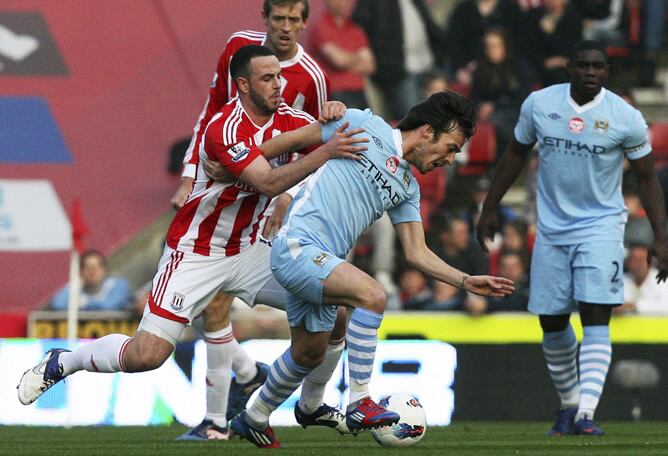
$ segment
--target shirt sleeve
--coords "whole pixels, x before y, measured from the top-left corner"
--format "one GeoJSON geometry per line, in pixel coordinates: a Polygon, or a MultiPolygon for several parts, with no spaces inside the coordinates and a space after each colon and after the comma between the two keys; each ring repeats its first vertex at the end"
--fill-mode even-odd
{"type": "Polygon", "coordinates": [[[243,124],[239,125],[234,133],[228,132],[223,136],[223,130],[224,122],[222,118],[213,122],[206,130],[205,146],[205,150],[208,156],[220,162],[223,167],[235,177],[238,178],[247,166],[262,154],[262,150],[254,144],[251,133],[247,132],[243,124]]]}
{"type": "Polygon", "coordinates": [[[85,309],[86,310],[125,310],[128,306],[132,299],[132,294],[128,283],[126,279],[115,277],[109,277],[105,280],[108,282],[102,286],[106,288],[106,293],[89,301],[85,309]]]}
{"type": "Polygon", "coordinates": [[[422,222],[420,214],[420,189],[415,180],[413,180],[411,185],[415,185],[416,189],[410,196],[409,198],[398,205],[388,210],[387,212],[393,225],[406,222],[422,222]]]}
{"type": "Polygon", "coordinates": [[[532,93],[526,98],[521,107],[519,118],[514,130],[515,138],[519,143],[526,145],[532,144],[536,142],[536,133],[533,118],[533,108],[535,93],[532,93]]]}
{"type": "Polygon", "coordinates": [[[638,110],[634,110],[634,115],[630,122],[629,133],[623,141],[622,146],[626,157],[631,160],[636,160],[650,153],[651,151],[651,146],[649,141],[647,132],[648,130],[647,125],[642,115],[638,110]]]}
{"type": "Polygon", "coordinates": [[[65,310],[68,308],[69,292],[69,284],[67,284],[57,292],[55,296],[52,299],[50,305],[50,309],[55,310],[65,310]]]}
{"type": "Polygon", "coordinates": [[[325,143],[331,139],[337,129],[347,122],[349,123],[348,129],[361,127],[372,114],[369,108],[363,111],[356,109],[347,109],[341,119],[329,122],[322,126],[322,142],[325,143]]]}

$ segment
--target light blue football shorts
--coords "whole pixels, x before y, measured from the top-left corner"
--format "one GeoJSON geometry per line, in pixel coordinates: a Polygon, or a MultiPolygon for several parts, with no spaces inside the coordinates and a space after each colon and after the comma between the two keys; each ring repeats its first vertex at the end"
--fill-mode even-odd
{"type": "Polygon", "coordinates": [[[623,243],[619,241],[596,241],[567,245],[551,245],[536,241],[533,251],[530,278],[530,297],[528,310],[534,314],[547,315],[558,315],[570,313],[578,310],[578,302],[601,304],[618,305],[623,303],[623,243]]]}
{"type": "Polygon", "coordinates": [[[273,241],[271,256],[271,268],[275,278],[289,293],[286,305],[286,310],[290,327],[300,326],[303,322],[308,332],[318,332],[329,331],[333,329],[337,312],[336,306],[323,304],[324,287],[322,283],[336,266],[345,261],[320,247],[311,243],[307,240],[283,237],[276,237],[273,241]]]}

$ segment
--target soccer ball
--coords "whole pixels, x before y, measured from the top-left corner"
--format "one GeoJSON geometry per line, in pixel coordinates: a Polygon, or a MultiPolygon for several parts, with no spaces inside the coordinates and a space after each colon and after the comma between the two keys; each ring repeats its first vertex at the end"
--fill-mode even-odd
{"type": "Polygon", "coordinates": [[[384,397],[378,402],[381,406],[400,415],[400,421],[394,425],[372,430],[372,436],[382,447],[401,447],[412,446],[418,443],[424,436],[426,432],[426,415],[424,410],[419,401],[411,395],[407,394],[396,394],[384,397]]]}

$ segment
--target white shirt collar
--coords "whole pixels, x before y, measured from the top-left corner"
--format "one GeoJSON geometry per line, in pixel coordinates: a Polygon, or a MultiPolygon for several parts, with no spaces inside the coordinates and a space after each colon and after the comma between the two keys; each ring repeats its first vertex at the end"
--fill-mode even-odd
{"type": "Polygon", "coordinates": [[[602,87],[599,93],[589,102],[583,105],[579,105],[571,96],[571,84],[567,84],[568,96],[567,101],[575,111],[580,114],[591,109],[595,107],[601,103],[606,93],[606,89],[602,87]]]}
{"type": "Polygon", "coordinates": [[[397,151],[397,156],[398,154],[399,158],[403,158],[403,151],[402,146],[403,142],[401,134],[401,131],[397,129],[392,129],[392,134],[395,147],[397,151]]]}
{"type": "MultiPolygon", "coordinates": [[[[304,53],[303,47],[297,42],[297,52],[294,57],[288,60],[284,61],[279,61],[280,67],[285,68],[293,65],[299,61],[302,57],[304,53]]],[[[262,46],[266,46],[268,36],[265,32],[265,37],[262,42],[262,46]]]]}

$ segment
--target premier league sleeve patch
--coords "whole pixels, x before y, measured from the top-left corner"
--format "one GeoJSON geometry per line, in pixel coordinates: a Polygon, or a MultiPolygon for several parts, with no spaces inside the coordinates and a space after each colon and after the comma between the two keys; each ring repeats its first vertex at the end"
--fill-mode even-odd
{"type": "Polygon", "coordinates": [[[250,152],[250,148],[246,146],[244,142],[239,142],[241,143],[236,144],[228,149],[228,154],[232,157],[232,161],[236,163],[240,162],[246,159],[250,152]]]}

